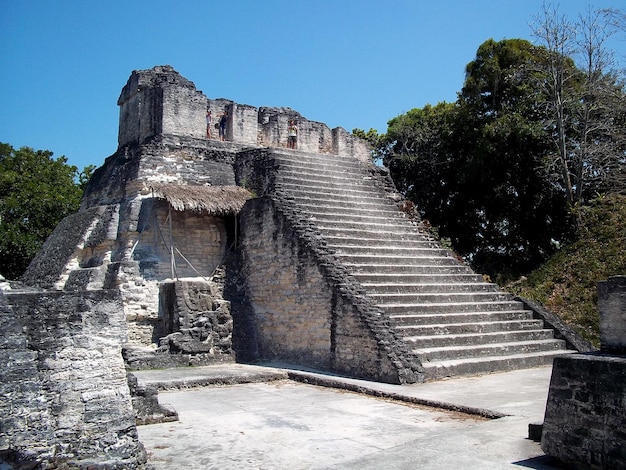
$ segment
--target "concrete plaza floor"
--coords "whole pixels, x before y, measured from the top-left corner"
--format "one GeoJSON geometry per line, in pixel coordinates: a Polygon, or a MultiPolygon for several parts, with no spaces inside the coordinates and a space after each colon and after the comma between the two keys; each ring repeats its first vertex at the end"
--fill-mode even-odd
{"type": "Polygon", "coordinates": [[[260,366],[229,364],[219,366],[135,372],[139,381],[168,390],[159,391],[159,402],[175,409],[180,421],[138,427],[139,436],[155,469],[433,469],[556,469],[556,463],[544,455],[538,443],[528,439],[528,425],[543,420],[552,367],[545,367],[411,385],[390,385],[295,369],[283,364],[260,366]]]}

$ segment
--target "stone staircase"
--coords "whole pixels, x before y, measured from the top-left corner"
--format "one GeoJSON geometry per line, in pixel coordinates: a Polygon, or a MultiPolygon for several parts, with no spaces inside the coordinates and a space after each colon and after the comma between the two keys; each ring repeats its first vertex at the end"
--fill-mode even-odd
{"type": "Polygon", "coordinates": [[[278,167],[276,190],[304,217],[316,226],[322,238],[340,261],[362,285],[367,295],[387,313],[396,332],[421,360],[426,380],[450,376],[527,368],[551,363],[554,356],[568,353],[564,341],[555,339],[553,330],[545,328],[542,320],[533,319],[533,314],[494,284],[486,282],[450,252],[444,249],[410,217],[398,208],[397,203],[360,162],[350,158],[294,151],[272,150],[278,167]]]}

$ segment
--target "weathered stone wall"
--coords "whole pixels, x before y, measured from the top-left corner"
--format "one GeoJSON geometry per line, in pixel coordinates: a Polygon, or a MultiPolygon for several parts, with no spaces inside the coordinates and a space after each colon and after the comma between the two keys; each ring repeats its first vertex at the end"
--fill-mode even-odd
{"type": "Polygon", "coordinates": [[[590,353],[555,358],[542,435],[542,448],[546,454],[553,456],[570,465],[585,468],[620,469],[626,468],[626,358],[590,353]]]}
{"type": "Polygon", "coordinates": [[[371,163],[371,147],[369,143],[365,141],[355,137],[351,133],[340,127],[332,129],[332,138],[333,146],[332,153],[340,155],[353,157],[365,163],[371,163]]]}
{"type": "Polygon", "coordinates": [[[603,313],[600,316],[600,329],[601,351],[618,354],[626,354],[626,276],[613,276],[606,281],[598,283],[598,310],[603,313]]]}
{"type": "Polygon", "coordinates": [[[231,123],[232,125],[229,134],[229,140],[246,145],[258,145],[258,112],[257,108],[247,105],[234,103],[231,109],[232,117],[231,123]]]}
{"type": "Polygon", "coordinates": [[[222,262],[226,250],[227,236],[224,218],[190,211],[178,211],[171,209],[166,201],[149,198],[143,200],[140,216],[140,224],[134,237],[136,245],[131,258],[139,263],[141,272],[144,278],[162,280],[169,278],[202,277],[210,277],[217,266],[222,262]],[[171,244],[174,248],[173,252],[175,264],[173,266],[171,244]]]}
{"type": "Polygon", "coordinates": [[[323,123],[308,120],[290,108],[255,107],[223,99],[209,99],[190,81],[183,77],[170,66],[157,66],[148,70],[133,71],[119,98],[120,118],[118,143],[120,148],[130,145],[142,144],[161,135],[168,135],[202,139],[206,139],[206,112],[210,109],[212,116],[211,139],[219,139],[218,131],[215,127],[224,111],[228,111],[226,140],[244,145],[280,147],[287,147],[287,129],[289,120],[294,119],[298,127],[298,149],[310,152],[332,153],[353,156],[364,161],[369,161],[369,145],[340,128],[331,130],[323,123]]]}
{"type": "Polygon", "coordinates": [[[170,353],[202,355],[205,363],[212,359],[216,361],[234,360],[234,354],[232,350],[232,334],[233,324],[230,309],[230,302],[223,299],[223,294],[213,282],[199,280],[166,281],[160,284],[160,315],[163,337],[160,343],[160,348],[170,353]]]}
{"type": "Polygon", "coordinates": [[[114,262],[109,267],[109,282],[105,287],[118,290],[121,296],[128,329],[128,342],[149,345],[158,341],[158,303],[159,281],[152,279],[147,279],[143,277],[138,263],[133,261],[114,262]]]}
{"type": "Polygon", "coordinates": [[[140,144],[148,139],[161,134],[168,134],[200,138],[205,138],[205,114],[207,107],[207,99],[201,92],[197,91],[194,84],[180,75],[171,66],[158,66],[148,70],[133,71],[127,83],[123,88],[118,101],[120,108],[120,117],[118,137],[118,146],[122,147],[129,144],[140,144]]]}
{"type": "Polygon", "coordinates": [[[625,353],[626,336],[626,276],[616,276],[598,284],[601,339],[601,352],[558,357],[554,361],[541,442],[544,452],[575,468],[626,469],[626,357],[625,353]]]}
{"type": "Polygon", "coordinates": [[[174,135],[198,138],[198,139],[205,138],[206,132],[205,115],[207,107],[207,98],[191,84],[191,86],[182,86],[179,85],[175,87],[168,86],[163,88],[162,119],[162,126],[161,133],[167,135],[174,135]]]}
{"type": "MultiPolygon", "coordinates": [[[[258,109],[259,132],[258,145],[270,147],[286,148],[288,135],[287,131],[290,119],[294,121],[298,129],[297,144],[297,150],[316,153],[338,153],[339,148],[343,151],[346,147],[345,142],[341,145],[334,140],[335,132],[330,130],[325,124],[305,119],[297,112],[289,108],[279,108],[263,107],[258,109]]],[[[336,134],[343,140],[354,139],[350,134],[349,136],[336,134]]]]}
{"type": "Polygon", "coordinates": [[[145,468],[146,453],[138,440],[125,369],[121,354],[121,343],[125,340],[126,328],[119,295],[112,291],[19,293],[13,291],[5,296],[0,291],[0,325],[4,333],[0,337],[0,358],[3,366],[0,370],[0,453],[37,468],[145,468]]]}
{"type": "Polygon", "coordinates": [[[278,358],[320,368],[330,368],[333,361],[331,343],[331,289],[324,280],[314,259],[298,247],[291,232],[281,225],[280,217],[271,206],[263,206],[259,204],[246,210],[242,222],[242,234],[241,243],[246,263],[245,271],[250,301],[254,307],[258,334],[258,346],[261,357],[278,358]]]}

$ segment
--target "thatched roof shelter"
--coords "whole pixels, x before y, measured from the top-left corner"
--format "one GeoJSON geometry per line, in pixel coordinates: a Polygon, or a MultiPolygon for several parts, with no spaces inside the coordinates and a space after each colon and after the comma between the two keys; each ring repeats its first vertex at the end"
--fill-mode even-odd
{"type": "Polygon", "coordinates": [[[172,208],[178,211],[192,211],[206,213],[213,215],[225,215],[239,212],[247,200],[253,197],[252,193],[242,187],[236,186],[196,186],[190,185],[168,184],[151,184],[152,195],[156,198],[164,199],[170,204],[172,208]]]}

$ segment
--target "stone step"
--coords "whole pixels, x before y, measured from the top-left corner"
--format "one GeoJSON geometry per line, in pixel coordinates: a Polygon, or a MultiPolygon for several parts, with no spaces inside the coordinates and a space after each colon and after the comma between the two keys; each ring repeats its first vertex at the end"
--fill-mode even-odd
{"type": "Polygon", "coordinates": [[[329,153],[321,153],[299,150],[295,150],[284,148],[272,148],[272,153],[275,159],[281,162],[304,163],[308,162],[313,163],[329,165],[340,165],[366,167],[366,164],[350,156],[345,156],[329,153]]]}
{"type": "Polygon", "coordinates": [[[512,294],[497,291],[491,292],[475,291],[477,292],[439,292],[417,293],[406,292],[382,293],[367,293],[379,306],[405,304],[434,304],[487,303],[513,300],[512,294]]]}
{"type": "Polygon", "coordinates": [[[404,257],[448,257],[448,251],[440,248],[413,246],[392,246],[358,245],[344,245],[328,244],[327,246],[334,249],[336,253],[345,256],[355,256],[368,257],[370,253],[375,253],[380,257],[389,257],[393,258],[404,257]]]}
{"type": "Polygon", "coordinates": [[[361,198],[330,198],[324,194],[319,194],[299,195],[290,193],[289,197],[297,205],[304,210],[310,207],[317,207],[322,208],[327,207],[339,210],[357,210],[368,211],[372,210],[389,211],[398,211],[397,206],[393,201],[385,199],[381,200],[381,198],[365,200],[361,198]]]}
{"type": "Polygon", "coordinates": [[[447,334],[427,336],[404,336],[403,339],[416,351],[424,349],[432,348],[453,347],[491,344],[542,340],[554,340],[553,334],[552,330],[544,329],[540,330],[518,331],[507,331],[480,333],[452,334],[447,334]]]}
{"type": "Polygon", "coordinates": [[[490,292],[491,293],[499,292],[499,288],[497,285],[483,282],[468,282],[464,283],[458,282],[420,283],[412,283],[388,282],[384,283],[362,282],[361,284],[370,295],[383,294],[398,294],[402,293],[411,294],[444,293],[490,292]]]}
{"type": "Polygon", "coordinates": [[[358,168],[366,170],[366,165],[352,157],[346,156],[341,156],[334,154],[324,154],[285,149],[272,148],[272,152],[277,162],[286,165],[308,165],[320,167],[335,167],[358,168]]]}
{"type": "Polygon", "coordinates": [[[279,177],[283,180],[287,179],[292,180],[327,183],[333,181],[348,184],[355,184],[373,186],[371,184],[372,178],[358,168],[343,168],[339,167],[329,168],[301,165],[285,166],[281,165],[279,177]]]}
{"type": "Polygon", "coordinates": [[[514,354],[524,354],[542,352],[550,352],[565,350],[564,341],[552,339],[536,339],[528,341],[523,341],[503,343],[479,344],[475,344],[467,346],[453,346],[437,348],[427,348],[415,350],[414,353],[418,354],[423,364],[433,362],[460,359],[479,358],[499,356],[508,356],[514,354]]]}
{"type": "Polygon", "coordinates": [[[319,231],[329,238],[341,236],[347,237],[352,236],[356,238],[362,238],[379,239],[387,237],[390,243],[398,240],[423,239],[424,234],[420,233],[416,227],[403,227],[395,225],[381,226],[383,225],[372,225],[368,226],[364,224],[358,224],[358,226],[342,226],[339,224],[330,224],[318,222],[316,225],[319,231]]]}
{"type": "Polygon", "coordinates": [[[372,183],[372,178],[358,170],[346,169],[340,169],[328,171],[315,168],[300,168],[295,167],[291,168],[281,168],[277,176],[279,181],[290,182],[297,182],[309,185],[317,185],[315,184],[334,186],[338,184],[342,184],[348,186],[357,186],[366,187],[372,190],[381,191],[378,185],[372,183]]]}
{"type": "Polygon", "coordinates": [[[379,233],[384,232],[392,232],[401,233],[412,228],[415,230],[410,222],[400,219],[388,220],[385,222],[354,221],[338,219],[339,220],[319,220],[318,222],[320,229],[324,228],[335,229],[360,229],[364,231],[375,232],[379,233]]]}
{"type": "Polygon", "coordinates": [[[301,211],[312,216],[321,217],[344,217],[349,216],[366,218],[367,217],[383,218],[384,217],[408,219],[408,216],[395,208],[390,206],[389,207],[377,205],[366,206],[364,207],[359,204],[349,206],[347,205],[341,206],[326,204],[327,205],[302,202],[296,202],[301,211]]]}
{"type": "Polygon", "coordinates": [[[456,284],[463,283],[479,283],[483,282],[483,277],[477,274],[471,271],[456,274],[446,273],[353,273],[353,276],[364,285],[369,283],[373,284],[388,283],[413,285],[422,284],[432,284],[440,285],[448,283],[456,284]]]}
{"type": "Polygon", "coordinates": [[[390,315],[414,313],[425,313],[429,314],[438,313],[453,313],[476,312],[523,309],[523,303],[516,301],[494,301],[490,302],[470,302],[428,303],[395,303],[397,304],[388,303],[379,305],[390,315]]]}
{"type": "Polygon", "coordinates": [[[432,265],[443,266],[456,265],[460,264],[456,258],[442,254],[428,254],[420,255],[416,254],[411,256],[393,255],[383,254],[379,255],[363,254],[343,254],[339,253],[335,255],[347,264],[385,265],[414,265],[419,266],[432,265]]]}
{"type": "Polygon", "coordinates": [[[410,227],[410,229],[401,230],[381,229],[377,227],[342,228],[319,224],[317,224],[318,229],[324,233],[325,239],[329,241],[337,239],[361,241],[362,240],[382,241],[386,240],[388,244],[403,241],[411,242],[418,241],[428,241],[433,242],[431,238],[426,234],[419,231],[417,227],[410,227]]]}
{"type": "Polygon", "coordinates": [[[393,243],[394,246],[403,247],[412,247],[427,248],[442,249],[439,245],[427,235],[417,233],[413,233],[414,237],[410,239],[390,239],[390,237],[376,237],[376,233],[366,233],[363,237],[352,236],[354,237],[344,236],[326,235],[325,238],[329,246],[355,246],[355,247],[367,245],[376,248],[381,246],[385,247],[393,243]]]}
{"type": "Polygon", "coordinates": [[[87,268],[76,268],[70,271],[67,279],[63,287],[64,290],[72,291],[77,290],[96,290],[104,288],[107,272],[107,265],[99,265],[99,266],[87,268]]]}
{"type": "Polygon", "coordinates": [[[303,214],[306,214],[309,219],[324,221],[331,221],[340,220],[346,222],[367,222],[381,224],[390,221],[404,221],[407,217],[399,211],[394,212],[390,211],[378,211],[374,209],[362,210],[345,208],[343,212],[339,211],[332,211],[334,212],[313,209],[306,207],[299,206],[303,214]]]}
{"type": "Polygon", "coordinates": [[[526,310],[503,310],[501,311],[490,311],[476,312],[437,314],[416,314],[390,315],[390,318],[397,324],[399,329],[403,326],[414,326],[438,324],[472,322],[480,323],[485,322],[516,320],[533,320],[533,312],[526,310]]]}
{"type": "Polygon", "coordinates": [[[276,186],[287,189],[294,195],[307,192],[325,194],[331,194],[335,196],[354,194],[373,197],[380,197],[382,193],[379,188],[367,184],[349,185],[345,181],[341,180],[334,181],[329,179],[325,180],[315,181],[307,181],[300,178],[293,178],[279,177],[276,181],[276,186]]]}
{"type": "Polygon", "coordinates": [[[552,364],[553,360],[557,355],[568,354],[573,352],[569,350],[557,350],[553,351],[544,351],[533,353],[514,354],[505,356],[490,356],[479,358],[452,359],[452,360],[429,362],[424,365],[424,372],[426,380],[433,380],[462,375],[470,375],[530,368],[539,366],[552,364]]]}
{"type": "Polygon", "coordinates": [[[426,264],[422,265],[412,264],[390,264],[350,263],[343,263],[351,272],[356,277],[364,274],[378,276],[394,274],[429,275],[444,275],[449,274],[453,275],[462,274],[474,274],[468,266],[457,264],[442,265],[440,264],[426,264]]]}
{"type": "Polygon", "coordinates": [[[534,319],[525,319],[521,320],[511,319],[507,319],[499,321],[489,321],[477,322],[470,316],[463,318],[459,318],[459,323],[438,323],[418,325],[400,325],[396,327],[397,332],[405,337],[423,337],[443,335],[478,334],[500,332],[540,330],[544,328],[543,321],[534,319]]]}
{"type": "Polygon", "coordinates": [[[347,180],[345,178],[333,177],[323,174],[319,174],[317,178],[311,177],[305,178],[294,175],[281,175],[276,181],[277,185],[284,187],[291,185],[293,191],[296,184],[299,190],[314,190],[319,192],[346,193],[350,191],[360,193],[365,195],[380,194],[380,190],[375,186],[370,185],[367,181],[347,180]]]}
{"type": "Polygon", "coordinates": [[[381,193],[378,189],[366,186],[345,187],[340,183],[333,185],[329,184],[323,185],[318,185],[308,184],[302,181],[293,179],[293,181],[280,180],[276,182],[276,187],[287,192],[293,196],[302,196],[316,197],[330,201],[340,198],[344,198],[354,200],[362,200],[380,204],[381,193]]]}

